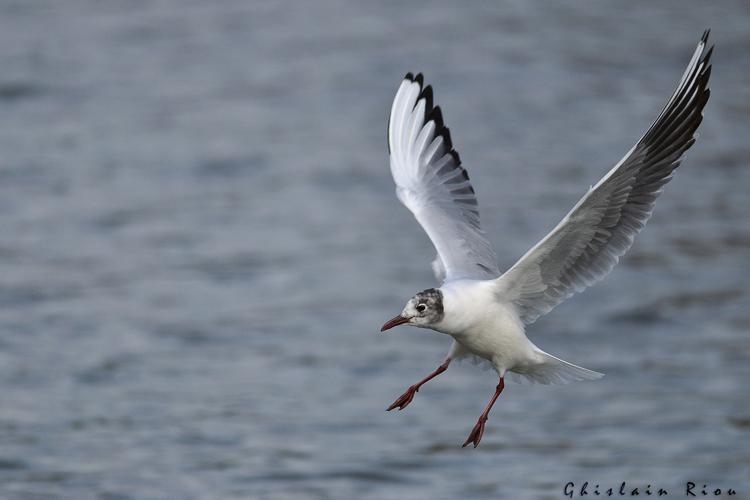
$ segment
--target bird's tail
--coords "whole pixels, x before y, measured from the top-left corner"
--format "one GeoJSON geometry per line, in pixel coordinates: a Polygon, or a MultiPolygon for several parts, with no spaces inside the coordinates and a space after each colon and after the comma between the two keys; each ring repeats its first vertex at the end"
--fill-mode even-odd
{"type": "Polygon", "coordinates": [[[605,374],[594,371],[572,364],[542,351],[538,350],[541,360],[539,364],[529,367],[522,373],[509,372],[511,378],[518,382],[534,383],[547,385],[552,384],[564,384],[577,381],[594,380],[601,378],[605,374]]]}

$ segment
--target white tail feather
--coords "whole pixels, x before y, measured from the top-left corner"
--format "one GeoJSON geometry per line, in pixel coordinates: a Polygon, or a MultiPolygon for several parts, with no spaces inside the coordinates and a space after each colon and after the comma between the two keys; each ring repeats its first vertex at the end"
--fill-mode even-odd
{"type": "Polygon", "coordinates": [[[543,362],[527,369],[524,373],[509,371],[507,374],[512,381],[520,383],[541,384],[547,385],[552,384],[564,384],[577,381],[594,380],[601,378],[604,374],[575,365],[548,354],[542,351],[537,352],[545,358],[543,362]]]}

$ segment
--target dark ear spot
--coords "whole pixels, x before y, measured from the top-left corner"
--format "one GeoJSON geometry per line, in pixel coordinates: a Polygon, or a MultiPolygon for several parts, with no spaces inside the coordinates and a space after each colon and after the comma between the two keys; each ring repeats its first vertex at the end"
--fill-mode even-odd
{"type": "Polygon", "coordinates": [[[442,316],[444,312],[443,301],[443,297],[442,292],[438,289],[432,288],[420,292],[417,296],[420,303],[426,303],[430,311],[434,313],[438,318],[442,316]]]}

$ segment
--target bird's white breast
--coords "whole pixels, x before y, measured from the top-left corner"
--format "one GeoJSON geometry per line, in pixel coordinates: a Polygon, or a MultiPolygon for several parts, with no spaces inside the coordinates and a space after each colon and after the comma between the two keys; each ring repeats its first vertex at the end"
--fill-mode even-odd
{"type": "Polygon", "coordinates": [[[536,356],[533,344],[525,336],[523,324],[512,305],[499,300],[495,292],[491,281],[461,280],[442,285],[444,314],[442,321],[434,329],[452,336],[464,347],[472,353],[490,361],[500,371],[528,362],[536,356]]]}

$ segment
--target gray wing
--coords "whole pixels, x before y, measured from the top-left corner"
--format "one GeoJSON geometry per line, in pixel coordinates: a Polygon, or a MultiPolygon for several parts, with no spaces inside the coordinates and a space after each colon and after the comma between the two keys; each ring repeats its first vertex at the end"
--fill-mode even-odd
{"type": "Polygon", "coordinates": [[[515,305],[524,323],[529,324],[575,293],[581,291],[606,276],[630,247],[636,234],[644,227],[652,212],[656,199],[679,165],[683,153],[694,143],[696,130],[702,120],[702,111],[709,97],[708,82],[711,70],[710,59],[714,47],[707,49],[708,30],[703,36],[676,90],[656,120],[646,133],[615,167],[608,173],[578,202],[567,216],[542,240],[522,257],[518,262],[496,281],[498,295],[515,305]]]}
{"type": "Polygon", "coordinates": [[[500,275],[495,253],[481,231],[476,195],[458,155],[453,149],[448,128],[444,126],[440,107],[433,106],[431,86],[423,87],[423,76],[407,74],[399,87],[392,106],[388,130],[391,172],[397,187],[396,191],[399,199],[413,214],[431,240],[438,254],[432,266],[438,279],[447,281],[461,278],[482,279],[494,279],[500,275]]]}

